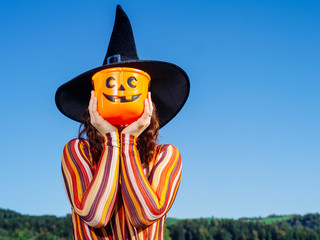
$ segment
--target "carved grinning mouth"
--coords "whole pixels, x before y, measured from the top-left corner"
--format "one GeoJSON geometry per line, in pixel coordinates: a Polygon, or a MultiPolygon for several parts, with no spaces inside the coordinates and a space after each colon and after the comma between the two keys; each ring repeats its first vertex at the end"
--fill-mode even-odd
{"type": "Polygon", "coordinates": [[[127,100],[129,99],[126,99],[126,96],[112,96],[104,94],[102,94],[106,97],[105,98],[112,102],[122,102],[120,103],[131,102],[137,100],[141,95],[142,94],[132,96],[131,99],[127,100]]]}

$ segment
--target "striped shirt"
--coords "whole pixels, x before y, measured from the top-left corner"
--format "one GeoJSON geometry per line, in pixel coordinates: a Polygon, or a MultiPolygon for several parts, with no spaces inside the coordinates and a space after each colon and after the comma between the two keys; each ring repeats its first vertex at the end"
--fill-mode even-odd
{"type": "Polygon", "coordinates": [[[181,157],[178,150],[172,145],[158,145],[155,156],[147,168],[143,168],[137,148],[137,137],[127,134],[119,135],[117,131],[104,135],[104,148],[98,164],[95,168],[90,155],[88,142],[84,140],[74,139],[67,143],[63,151],[62,164],[62,173],[66,192],[72,208],[73,238],[76,239],[164,239],[164,221],[167,213],[174,201],[179,185],[181,177],[181,157]]]}

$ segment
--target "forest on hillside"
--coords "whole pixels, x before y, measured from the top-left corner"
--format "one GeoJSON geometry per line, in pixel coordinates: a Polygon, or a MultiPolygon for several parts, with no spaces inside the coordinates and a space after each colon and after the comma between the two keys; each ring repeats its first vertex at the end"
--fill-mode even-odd
{"type": "Polygon", "coordinates": [[[294,215],[282,221],[283,217],[275,217],[272,219],[279,219],[279,221],[269,221],[269,218],[261,219],[242,219],[238,220],[224,219],[221,220],[217,219],[201,219],[183,220],[167,227],[170,236],[172,240],[194,240],[192,239],[201,240],[320,240],[320,218],[319,214],[309,214],[304,216],[294,215]]]}
{"type": "MultiPolygon", "coordinates": [[[[266,218],[244,218],[236,220],[229,219],[204,218],[198,219],[176,219],[168,218],[166,221],[165,240],[320,240],[320,214],[306,214],[308,215],[270,216],[266,218]]],[[[8,210],[0,209],[0,240],[18,239],[21,240],[27,239],[44,240],[57,240],[72,239],[71,214],[65,217],[47,216],[34,216],[24,215],[8,210]]]]}

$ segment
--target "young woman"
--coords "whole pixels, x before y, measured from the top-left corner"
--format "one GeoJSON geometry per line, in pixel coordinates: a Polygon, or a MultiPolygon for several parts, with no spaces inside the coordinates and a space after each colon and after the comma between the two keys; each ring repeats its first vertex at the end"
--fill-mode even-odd
{"type": "Polygon", "coordinates": [[[73,232],[75,239],[93,239],[101,237],[105,239],[163,239],[164,229],[164,219],[174,200],[179,186],[181,174],[181,158],[178,150],[172,145],[155,145],[159,126],[154,113],[150,96],[145,101],[145,109],[143,115],[135,122],[127,126],[113,126],[101,117],[97,111],[97,101],[92,93],[89,106],[90,124],[86,119],[85,130],[89,137],[88,141],[81,139],[75,139],[67,143],[63,153],[62,164],[62,170],[66,191],[73,210],[73,232]],[[101,154],[94,154],[100,151],[93,145],[102,145],[101,154]],[[143,146],[139,152],[139,145],[147,143],[151,143],[150,146],[143,146]],[[102,136],[104,142],[99,141],[102,136]],[[139,153],[144,150],[144,154],[139,153]]]}
{"type": "Polygon", "coordinates": [[[189,81],[185,72],[174,64],[157,61],[140,61],[136,53],[131,27],[128,18],[118,5],[115,23],[106,58],[102,66],[89,71],[60,86],[56,93],[56,103],[59,110],[69,118],[83,123],[83,127],[79,134],[79,138],[69,141],[63,150],[62,163],[62,173],[66,192],[72,208],[73,239],[164,239],[164,222],[166,215],[173,203],[180,183],[181,173],[181,157],[179,151],[172,145],[157,145],[157,141],[159,129],[172,119],[180,110],[184,104],[189,94],[189,81]],[[93,75],[99,71],[115,67],[127,67],[140,69],[151,75],[150,92],[144,102],[144,109],[142,115],[135,121],[128,125],[112,125],[100,115],[97,109],[97,101],[91,84],[93,75]],[[151,93],[154,98],[154,103],[151,98],[151,93]]]}

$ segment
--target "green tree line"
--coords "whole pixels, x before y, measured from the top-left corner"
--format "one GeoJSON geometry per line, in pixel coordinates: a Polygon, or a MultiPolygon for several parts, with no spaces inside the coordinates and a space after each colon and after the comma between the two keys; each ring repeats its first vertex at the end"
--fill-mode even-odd
{"type": "MultiPolygon", "coordinates": [[[[170,218],[166,219],[165,239],[168,240],[254,240],[320,240],[320,214],[308,214],[306,215],[274,216],[274,215],[264,218],[243,218],[238,220],[228,219],[205,218],[197,219],[176,219],[170,218]]],[[[72,233],[71,216],[69,213],[66,217],[46,216],[34,216],[24,215],[8,210],[0,209],[0,240],[14,239],[57,240],[72,239],[72,233]]]]}
{"type": "Polygon", "coordinates": [[[24,240],[30,239],[41,240],[57,240],[72,239],[72,231],[71,216],[69,213],[66,217],[46,216],[34,216],[24,215],[8,210],[0,209],[0,239],[3,240],[15,239],[24,240]]]}
{"type": "Polygon", "coordinates": [[[295,215],[288,217],[284,216],[280,217],[274,216],[266,218],[249,218],[236,220],[226,219],[202,219],[182,220],[168,226],[167,227],[169,231],[170,238],[174,240],[320,240],[320,214],[308,214],[303,216],[295,215]]]}

